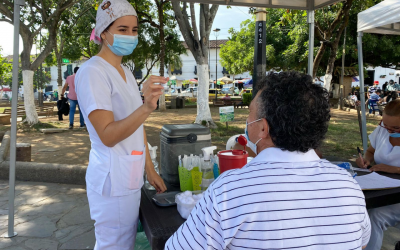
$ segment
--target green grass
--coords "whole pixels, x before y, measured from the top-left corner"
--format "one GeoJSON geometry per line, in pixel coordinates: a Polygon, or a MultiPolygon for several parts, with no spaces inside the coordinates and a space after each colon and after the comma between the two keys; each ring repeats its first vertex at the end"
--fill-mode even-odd
{"type": "MultiPolygon", "coordinates": [[[[354,158],[353,155],[356,155],[358,146],[362,150],[362,144],[360,132],[358,122],[358,120],[347,120],[331,119],[329,126],[328,131],[321,147],[321,150],[324,156],[336,156],[345,159],[354,158]]],[[[369,134],[373,132],[377,125],[377,120],[367,120],[367,133],[369,134]]]]}
{"type": "Polygon", "coordinates": [[[9,109],[12,107],[0,107],[0,113],[2,114],[3,113],[5,109],[9,109]]]}
{"type": "Polygon", "coordinates": [[[22,130],[22,132],[38,132],[41,130],[39,129],[57,128],[65,128],[65,124],[64,124],[60,122],[52,122],[44,123],[40,122],[36,124],[32,126],[31,126],[26,123],[19,123],[18,125],[18,129],[22,130]]]}
{"type": "Polygon", "coordinates": [[[231,125],[230,126],[228,122],[228,128],[227,128],[225,123],[216,122],[217,128],[213,129],[211,129],[212,143],[213,145],[217,146],[218,150],[218,151],[225,150],[227,140],[232,136],[239,134],[243,134],[244,130],[243,129],[236,126],[231,125]]]}

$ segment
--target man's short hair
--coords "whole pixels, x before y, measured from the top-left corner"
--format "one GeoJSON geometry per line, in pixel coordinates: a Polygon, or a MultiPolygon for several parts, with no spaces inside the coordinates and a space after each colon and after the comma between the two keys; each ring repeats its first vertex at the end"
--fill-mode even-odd
{"type": "Polygon", "coordinates": [[[258,118],[264,118],[268,121],[270,135],[275,146],[283,150],[306,152],[312,149],[318,148],[321,144],[327,131],[330,118],[329,94],[327,90],[321,86],[313,83],[311,76],[299,73],[295,71],[289,71],[278,73],[270,73],[256,85],[260,86],[260,93],[257,105],[258,118]]]}
{"type": "Polygon", "coordinates": [[[74,74],[76,74],[79,69],[79,67],[75,67],[74,70],[74,74]]]}
{"type": "Polygon", "coordinates": [[[383,112],[385,114],[391,116],[395,116],[400,117],[400,99],[396,99],[394,100],[389,102],[386,106],[383,112]]]}
{"type": "Polygon", "coordinates": [[[378,90],[377,88],[376,93],[381,93],[382,92],[379,88],[378,90]]]}
{"type": "Polygon", "coordinates": [[[394,80],[390,80],[389,83],[394,83],[394,80]]]}

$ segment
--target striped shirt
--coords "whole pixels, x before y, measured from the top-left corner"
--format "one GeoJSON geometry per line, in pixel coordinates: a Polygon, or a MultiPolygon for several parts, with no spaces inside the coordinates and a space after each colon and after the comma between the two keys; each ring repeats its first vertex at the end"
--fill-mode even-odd
{"type": "Polygon", "coordinates": [[[370,222],[366,210],[364,196],[359,186],[346,170],[340,168],[324,160],[320,160],[313,149],[306,153],[284,151],[276,148],[269,148],[264,150],[252,161],[241,169],[224,172],[217,180],[212,183],[205,193],[203,198],[192,211],[188,219],[166,243],[165,248],[169,250],[178,249],[254,249],[339,250],[360,249],[368,243],[370,235],[370,222]]]}

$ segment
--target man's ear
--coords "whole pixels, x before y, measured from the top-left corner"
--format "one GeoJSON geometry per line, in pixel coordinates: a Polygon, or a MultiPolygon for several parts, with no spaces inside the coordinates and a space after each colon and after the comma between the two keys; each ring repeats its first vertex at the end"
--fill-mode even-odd
{"type": "Polygon", "coordinates": [[[264,139],[268,137],[269,135],[269,125],[266,119],[265,118],[261,118],[263,119],[260,122],[260,123],[262,127],[262,129],[259,134],[259,137],[264,139]]]}

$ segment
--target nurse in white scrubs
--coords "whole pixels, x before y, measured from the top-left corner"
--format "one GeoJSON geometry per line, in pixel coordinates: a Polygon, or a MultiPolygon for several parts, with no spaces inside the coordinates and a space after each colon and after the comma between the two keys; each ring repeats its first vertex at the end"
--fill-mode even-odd
{"type": "Polygon", "coordinates": [[[144,83],[143,91],[145,100],[143,105],[136,81],[132,73],[125,67],[121,63],[123,56],[131,54],[138,43],[138,21],[136,11],[126,0],[105,0],[98,6],[95,31],[95,42],[101,44],[101,49],[98,55],[93,57],[82,65],[76,76],[75,82],[77,95],[83,115],[85,119],[91,142],[91,148],[86,176],[87,192],[89,202],[91,217],[95,221],[96,249],[119,250],[133,249],[136,235],[144,170],[150,183],[159,192],[164,192],[166,188],[163,181],[154,169],[148,149],[146,136],[143,126],[144,121],[157,106],[157,101],[162,92],[163,87],[154,83],[166,83],[168,78],[152,76],[144,83]]]}
{"type": "MultiPolygon", "coordinates": [[[[373,162],[377,164],[372,166],[371,171],[380,171],[400,175],[400,99],[396,99],[396,100],[389,102],[384,109],[382,120],[378,126],[369,137],[371,145],[367,150],[363,160],[357,159],[358,166],[365,168],[373,162]]],[[[380,250],[382,246],[383,235],[385,230],[389,227],[396,227],[400,229],[400,203],[368,210],[372,228],[370,240],[365,250],[380,250]]],[[[400,247],[400,243],[398,243],[398,247],[400,247]]]]}

